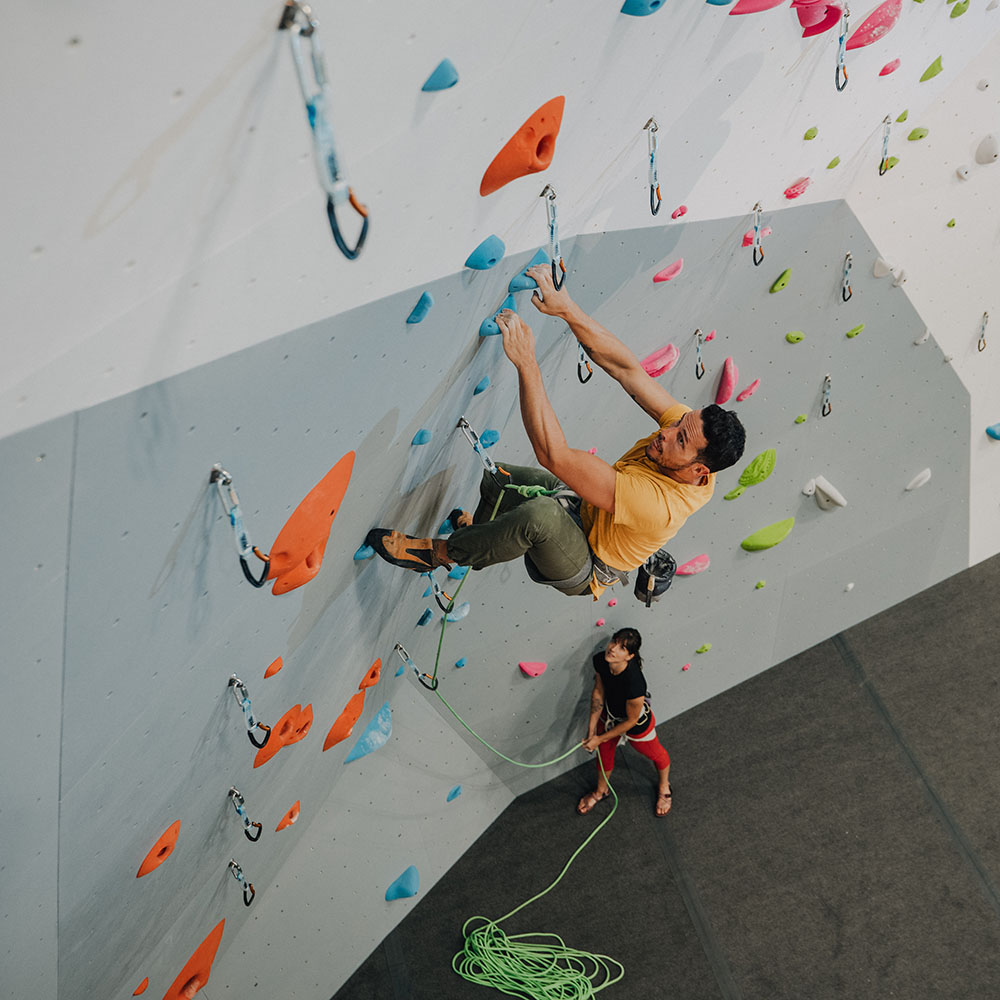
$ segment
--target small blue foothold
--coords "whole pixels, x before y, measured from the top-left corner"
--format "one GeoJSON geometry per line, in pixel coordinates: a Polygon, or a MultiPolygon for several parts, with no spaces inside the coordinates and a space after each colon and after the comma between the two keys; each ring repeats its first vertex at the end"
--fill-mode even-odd
{"type": "MultiPolygon", "coordinates": [[[[508,286],[508,292],[512,293],[518,291],[522,291],[537,288],[537,283],[522,272],[515,276],[510,282],[508,286]]],[[[550,264],[550,258],[545,250],[539,249],[523,270],[538,265],[550,264]]]]}
{"type": "Polygon", "coordinates": [[[626,0],[619,12],[633,16],[646,16],[654,13],[661,8],[665,0],[626,0]]]}
{"type": "Polygon", "coordinates": [[[481,394],[483,392],[491,385],[489,376],[485,376],[476,386],[473,393],[475,395],[481,394]]]}
{"type": "Polygon", "coordinates": [[[459,79],[458,71],[450,59],[444,58],[426,80],[421,89],[424,92],[432,92],[447,89],[455,85],[459,79]]]}
{"type": "Polygon", "coordinates": [[[423,592],[422,597],[425,598],[430,597],[433,592],[433,587],[429,587],[423,592]]]}
{"type": "Polygon", "coordinates": [[[439,535],[447,535],[452,533],[455,529],[448,517],[441,524],[437,533],[439,535]]]}
{"type": "Polygon", "coordinates": [[[1000,440],[1000,423],[987,427],[986,432],[988,436],[995,440],[1000,440]]]}
{"type": "Polygon", "coordinates": [[[404,673],[405,669],[404,665],[400,665],[393,676],[399,678],[404,673]]]}
{"type": "Polygon", "coordinates": [[[428,292],[424,291],[406,320],[406,324],[417,324],[423,321],[430,309],[434,304],[433,296],[428,292]]]}
{"type": "Polygon", "coordinates": [[[420,429],[415,435],[411,443],[414,446],[427,444],[431,440],[432,432],[426,429],[420,429]]]}
{"type": "Polygon", "coordinates": [[[415,896],[419,889],[419,874],[417,868],[411,864],[388,888],[384,897],[388,901],[415,896]]]}
{"type": "Polygon", "coordinates": [[[354,554],[353,559],[356,561],[361,561],[373,558],[375,554],[374,548],[364,543],[354,554]]]}
{"type": "Polygon", "coordinates": [[[467,662],[467,657],[461,657],[455,664],[455,668],[462,668],[466,666],[467,662]]]}
{"type": "Polygon", "coordinates": [[[484,448],[488,448],[498,443],[500,436],[499,432],[494,429],[486,428],[480,436],[480,442],[484,448]]]}
{"type": "Polygon", "coordinates": [[[724,6],[728,5],[734,1],[732,0],[706,0],[707,4],[718,6],[724,6]]]}
{"type": "Polygon", "coordinates": [[[470,602],[464,602],[445,616],[446,622],[456,622],[462,619],[468,615],[471,609],[471,605],[470,602]]]}
{"type": "Polygon", "coordinates": [[[351,762],[367,755],[379,749],[387,743],[392,731],[392,719],[390,706],[387,701],[375,716],[371,719],[361,736],[345,759],[345,763],[351,762]]]}
{"type": "Polygon", "coordinates": [[[466,267],[478,270],[487,270],[496,265],[503,257],[505,253],[505,244],[495,235],[490,235],[469,255],[465,263],[466,267]]]}
{"type": "Polygon", "coordinates": [[[500,330],[495,320],[495,316],[483,319],[479,331],[479,337],[496,336],[500,334],[500,330]]]}
{"type": "Polygon", "coordinates": [[[433,616],[433,611],[428,607],[421,616],[417,623],[417,627],[427,625],[431,620],[433,616]]]}
{"type": "Polygon", "coordinates": [[[456,798],[462,793],[462,785],[456,785],[448,792],[446,801],[449,802],[453,801],[456,798]]]}
{"type": "Polygon", "coordinates": [[[448,577],[452,579],[463,579],[469,567],[460,566],[456,566],[448,573],[448,577]]]}

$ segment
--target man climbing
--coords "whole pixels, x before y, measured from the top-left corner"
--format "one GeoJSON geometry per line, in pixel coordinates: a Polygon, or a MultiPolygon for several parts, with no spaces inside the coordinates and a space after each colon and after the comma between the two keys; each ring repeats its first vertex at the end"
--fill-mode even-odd
{"type": "Polygon", "coordinates": [[[682,404],[645,372],[636,356],[625,344],[580,309],[565,289],[556,290],[547,264],[526,270],[539,286],[531,301],[541,313],[564,320],[590,358],[614,379],[658,424],[658,431],[638,442],[613,465],[584,450],[570,448],[544,388],[531,329],[517,314],[507,310],[497,315],[505,353],[518,372],[521,418],[541,469],[502,465],[503,473],[483,475],[480,501],[474,515],[455,510],[456,530],[447,538],[415,538],[391,529],[374,528],[366,540],[382,558],[394,565],[423,572],[455,562],[477,569],[523,556],[530,576],[569,595],[599,594],[656,553],[713,494],[716,473],[738,462],[743,452],[746,432],[736,414],[713,404],[695,412],[682,404]],[[565,496],[525,496],[503,486],[537,486],[562,492],[565,496]],[[496,516],[490,519],[500,493],[504,495],[496,516]]]}

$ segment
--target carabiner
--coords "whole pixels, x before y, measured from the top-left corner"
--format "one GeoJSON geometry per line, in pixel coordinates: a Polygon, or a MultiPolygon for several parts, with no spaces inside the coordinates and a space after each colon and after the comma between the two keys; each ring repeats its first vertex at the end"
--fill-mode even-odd
{"type": "Polygon", "coordinates": [[[585,384],[593,377],[593,370],[582,344],[578,343],[578,348],[579,354],[577,368],[577,373],[578,379],[581,384],[585,384]],[[586,375],[583,374],[586,370],[586,375]]]}
{"type": "Polygon", "coordinates": [[[643,128],[647,131],[648,141],[649,171],[648,179],[650,207],[652,215],[656,216],[660,209],[662,201],[658,178],[657,152],[658,148],[658,140],[657,136],[658,128],[655,118],[651,116],[643,128]]]}
{"type": "Polygon", "coordinates": [[[269,571],[269,556],[262,553],[259,548],[253,545],[244,524],[237,494],[234,487],[232,477],[218,462],[212,469],[210,475],[210,482],[215,484],[225,513],[234,531],[237,550],[242,570],[246,579],[256,588],[264,587],[269,571]],[[265,563],[259,579],[254,577],[246,561],[251,552],[265,563]]]}
{"type": "Polygon", "coordinates": [[[889,168],[888,163],[888,148],[891,126],[891,116],[887,115],[883,121],[883,133],[882,156],[879,165],[879,175],[883,176],[889,168]]]}
{"type": "Polygon", "coordinates": [[[444,591],[434,578],[432,573],[427,573],[431,583],[432,592],[435,600],[440,610],[447,615],[454,609],[454,599],[444,591]],[[443,597],[447,602],[443,601],[443,597]]]}
{"type": "Polygon", "coordinates": [[[237,675],[233,673],[228,682],[243,713],[247,727],[248,738],[255,747],[262,748],[267,744],[271,732],[270,727],[257,720],[253,713],[248,691],[245,684],[237,675]],[[264,740],[259,742],[254,738],[253,731],[258,728],[265,732],[264,740]]]}
{"type": "Polygon", "coordinates": [[[566,268],[561,255],[558,232],[557,210],[555,202],[557,194],[551,185],[547,184],[539,196],[547,198],[545,205],[549,235],[549,251],[553,284],[557,291],[563,287],[566,275],[566,268]]]}
{"type": "Polygon", "coordinates": [[[837,91],[841,92],[846,88],[848,81],[848,75],[846,65],[846,40],[849,29],[848,25],[850,14],[849,7],[845,4],[841,20],[835,72],[835,82],[837,91]],[[841,83],[841,72],[843,76],[843,83],[841,83]]]}
{"type": "Polygon", "coordinates": [[[980,353],[984,351],[987,345],[985,333],[989,318],[988,312],[984,312],[982,320],[979,338],[977,348],[980,353]]]}
{"type": "Polygon", "coordinates": [[[421,673],[406,650],[401,644],[397,642],[394,647],[394,651],[398,654],[405,664],[411,668],[422,686],[431,691],[436,691],[438,687],[438,680],[436,676],[421,673]]]}
{"type": "Polygon", "coordinates": [[[260,838],[262,831],[262,824],[259,822],[252,822],[245,808],[245,799],[241,792],[233,785],[227,793],[233,802],[235,808],[243,823],[245,836],[252,842],[257,842],[260,838]],[[257,832],[255,837],[250,832],[251,828],[256,828],[257,832]]]}
{"type": "Polygon", "coordinates": [[[367,207],[361,204],[357,199],[352,189],[347,187],[347,199],[352,207],[362,218],[362,227],[354,248],[348,247],[341,233],[336,213],[336,203],[333,196],[328,195],[327,206],[327,213],[333,236],[336,244],[346,258],[352,261],[358,257],[366,239],[369,227],[369,219],[367,207]]]}
{"type": "Polygon", "coordinates": [[[245,905],[249,907],[252,903],[255,897],[255,890],[253,884],[247,880],[241,867],[232,857],[227,867],[236,879],[243,886],[243,897],[245,905]]]}
{"type": "Polygon", "coordinates": [[[761,225],[762,206],[758,201],[753,208],[753,243],[752,252],[754,265],[758,266],[764,261],[764,254],[762,246],[761,225]]]}
{"type": "Polygon", "coordinates": [[[696,365],[695,369],[696,379],[701,380],[705,374],[705,368],[702,357],[701,349],[703,341],[703,336],[700,328],[695,330],[696,352],[696,365]]]}
{"type": "Polygon", "coordinates": [[[852,298],[853,292],[850,282],[850,273],[852,265],[852,257],[849,251],[845,257],[841,292],[843,301],[846,302],[852,298]]]}
{"type": "Polygon", "coordinates": [[[821,417],[827,417],[832,411],[832,406],[830,400],[830,396],[832,385],[831,375],[827,374],[824,379],[823,396],[821,411],[821,417]]]}

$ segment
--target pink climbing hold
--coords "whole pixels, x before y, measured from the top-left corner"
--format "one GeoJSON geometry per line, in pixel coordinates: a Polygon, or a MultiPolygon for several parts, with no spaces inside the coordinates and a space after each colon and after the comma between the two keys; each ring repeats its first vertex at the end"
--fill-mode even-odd
{"type": "Polygon", "coordinates": [[[793,0],[792,8],[796,10],[800,25],[803,29],[803,37],[811,37],[822,33],[832,28],[838,24],[842,16],[843,10],[843,4],[837,0],[830,2],[826,0],[793,0]]]}
{"type": "Polygon", "coordinates": [[[760,378],[756,379],[742,391],[737,395],[736,400],[737,402],[741,402],[753,395],[760,384],[760,378]]]}
{"type": "MultiPolygon", "coordinates": [[[[753,245],[754,237],[753,229],[747,231],[744,235],[742,242],[742,247],[748,247],[753,245]]],[[[769,227],[763,227],[760,232],[761,238],[772,235],[772,229],[769,227]]]]}
{"type": "Polygon", "coordinates": [[[617,602],[617,599],[613,598],[608,601],[608,607],[612,607],[616,606],[617,602]]]}
{"type": "Polygon", "coordinates": [[[736,387],[738,380],[738,369],[732,357],[727,357],[725,361],[722,373],[716,395],[715,402],[718,405],[722,405],[728,401],[736,387]]]}
{"type": "Polygon", "coordinates": [[[596,446],[592,448],[588,449],[588,453],[593,455],[597,455],[597,451],[596,446]]]}
{"type": "Polygon", "coordinates": [[[653,278],[654,283],[670,281],[679,274],[680,274],[683,268],[683,257],[679,259],[655,274],[653,278]]]}
{"type": "Polygon", "coordinates": [[[668,371],[675,364],[679,357],[679,350],[672,344],[667,344],[666,346],[652,353],[641,362],[642,367],[651,377],[656,378],[668,371]]]}
{"type": "Polygon", "coordinates": [[[694,575],[702,572],[708,568],[710,564],[710,560],[708,554],[702,554],[690,560],[676,569],[676,575],[694,575]]]}
{"type": "Polygon", "coordinates": [[[738,15],[762,12],[780,5],[785,0],[739,0],[729,12],[730,15],[738,15]]]}
{"type": "Polygon", "coordinates": [[[784,196],[788,199],[795,199],[802,195],[808,187],[811,182],[809,177],[802,177],[797,180],[784,191],[784,196]]]}
{"type": "Polygon", "coordinates": [[[705,343],[712,341],[716,335],[716,330],[713,330],[703,338],[705,343]]]}
{"type": "Polygon", "coordinates": [[[896,23],[900,15],[902,6],[902,0],[884,0],[862,24],[851,34],[846,43],[846,49],[851,50],[867,46],[881,39],[896,23]]]}
{"type": "Polygon", "coordinates": [[[605,624],[605,619],[603,618],[599,618],[595,623],[596,627],[603,627],[605,624]]]}
{"type": "Polygon", "coordinates": [[[691,664],[689,663],[687,664],[686,664],[682,667],[682,671],[688,671],[690,668],[691,664]]]}
{"type": "Polygon", "coordinates": [[[883,66],[878,75],[883,76],[889,75],[899,68],[901,62],[901,58],[896,58],[883,66]]]}
{"type": "Polygon", "coordinates": [[[522,661],[518,664],[524,675],[530,677],[536,677],[542,674],[547,669],[547,663],[541,662],[522,661]]]}
{"type": "Polygon", "coordinates": [[[671,218],[676,220],[678,218],[686,214],[688,210],[686,205],[681,205],[671,213],[671,218]]]}

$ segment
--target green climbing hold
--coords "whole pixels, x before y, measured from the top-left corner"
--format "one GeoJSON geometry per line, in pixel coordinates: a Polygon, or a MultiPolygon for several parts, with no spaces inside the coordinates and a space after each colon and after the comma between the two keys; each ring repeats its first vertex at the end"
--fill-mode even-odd
{"type": "Polygon", "coordinates": [[[771,286],[770,291],[772,293],[778,292],[784,289],[790,280],[791,272],[791,267],[783,271],[771,286]]]}
{"type": "Polygon", "coordinates": [[[787,334],[785,338],[788,343],[793,344],[799,343],[803,340],[805,335],[802,331],[792,331],[787,334]]]}
{"type": "Polygon", "coordinates": [[[839,165],[841,161],[839,156],[835,156],[828,164],[826,169],[832,169],[839,165]]]}
{"type": "Polygon", "coordinates": [[[894,156],[889,156],[886,161],[886,169],[888,170],[892,168],[899,163],[899,158],[894,156]]]}
{"type": "Polygon", "coordinates": [[[908,110],[905,110],[897,117],[896,122],[901,123],[906,121],[908,117],[908,110]]]}
{"type": "Polygon", "coordinates": [[[912,129],[908,136],[908,141],[917,141],[925,138],[928,134],[928,129],[921,127],[912,129]]]}
{"type": "Polygon", "coordinates": [[[812,126],[805,132],[803,138],[808,141],[814,139],[818,133],[818,129],[816,126],[812,126]]]}
{"type": "Polygon", "coordinates": [[[767,583],[763,580],[759,580],[755,585],[755,589],[759,590],[764,588],[767,583]]]}
{"type": "Polygon", "coordinates": [[[744,492],[746,487],[742,485],[739,485],[723,496],[725,500],[733,500],[739,497],[744,492]]]}
{"type": "Polygon", "coordinates": [[[795,424],[801,424],[807,421],[807,414],[801,414],[795,418],[795,424]]]}
{"type": "Polygon", "coordinates": [[[695,653],[701,654],[709,651],[712,647],[712,643],[706,643],[696,649],[695,653]]]}
{"type": "Polygon", "coordinates": [[[969,0],[960,0],[960,2],[956,3],[950,14],[950,18],[955,18],[960,16],[968,10],[969,4],[969,0]]]}
{"type": "Polygon", "coordinates": [[[951,218],[946,224],[948,228],[954,228],[956,224],[956,222],[955,218],[951,218]]]}
{"type": "Polygon", "coordinates": [[[757,485],[765,481],[773,472],[776,462],[776,450],[772,448],[764,451],[753,459],[740,476],[739,485],[746,487],[757,485]]]}
{"type": "Polygon", "coordinates": [[[856,337],[864,330],[866,324],[862,323],[845,332],[848,339],[852,339],[856,337]]]}
{"type": "Polygon", "coordinates": [[[794,516],[774,523],[751,534],[741,542],[741,547],[746,551],[759,551],[767,549],[776,545],[783,541],[793,529],[795,521],[794,516]]]}
{"type": "Polygon", "coordinates": [[[938,56],[928,67],[921,76],[919,82],[924,82],[932,78],[941,73],[943,68],[942,63],[942,57],[938,56]]]}

